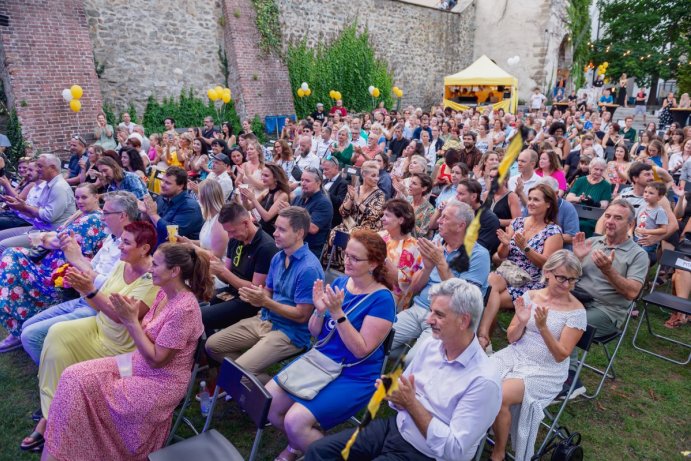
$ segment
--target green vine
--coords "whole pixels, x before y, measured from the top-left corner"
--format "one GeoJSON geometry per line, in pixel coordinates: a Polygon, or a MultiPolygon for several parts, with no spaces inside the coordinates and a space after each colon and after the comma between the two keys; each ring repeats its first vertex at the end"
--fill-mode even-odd
{"type": "Polygon", "coordinates": [[[580,88],[584,86],[585,81],[584,68],[588,61],[590,54],[588,43],[591,31],[591,21],[589,9],[592,0],[571,0],[567,8],[568,24],[571,34],[571,41],[573,52],[573,59],[572,74],[575,87],[580,88]]]}
{"type": "Polygon", "coordinates": [[[219,46],[217,51],[219,60],[219,64],[221,71],[224,76],[224,82],[227,87],[229,83],[229,67],[227,55],[221,46],[219,46]]]}
{"type": "Polygon", "coordinates": [[[316,49],[308,48],[305,41],[289,46],[286,58],[297,116],[303,118],[313,111],[317,102],[322,102],[328,107],[332,102],[329,96],[331,89],[341,92],[344,105],[350,111],[358,112],[373,109],[375,104],[382,100],[387,107],[391,107],[393,100],[391,94],[393,83],[393,77],[386,62],[375,57],[374,49],[370,42],[367,30],[359,35],[355,24],[345,27],[331,43],[318,45],[316,49]],[[307,82],[312,92],[309,97],[298,98],[297,92],[302,82],[307,82]],[[371,85],[380,89],[381,97],[375,100],[370,96],[367,88],[371,85]]]}
{"type": "Polygon", "coordinates": [[[269,54],[273,52],[279,56],[281,53],[281,40],[279,15],[279,11],[276,0],[251,0],[256,12],[256,25],[260,35],[260,48],[265,54],[269,54]]]}
{"type": "Polygon", "coordinates": [[[233,101],[223,105],[220,114],[220,120],[215,105],[206,98],[202,99],[195,96],[193,88],[182,89],[178,98],[165,98],[159,103],[153,95],[148,98],[146,108],[141,122],[147,134],[154,133],[160,133],[164,131],[164,118],[169,117],[175,118],[177,128],[190,127],[201,127],[203,120],[207,115],[213,117],[216,125],[220,126],[221,122],[226,121],[231,122],[234,132],[238,133],[241,128],[241,124],[236,112],[233,101]]]}
{"type": "Polygon", "coordinates": [[[11,143],[11,147],[7,148],[6,155],[11,166],[16,165],[19,158],[26,155],[26,151],[30,146],[30,145],[23,136],[22,129],[16,110],[12,109],[9,113],[9,117],[7,129],[7,136],[11,143]]]}

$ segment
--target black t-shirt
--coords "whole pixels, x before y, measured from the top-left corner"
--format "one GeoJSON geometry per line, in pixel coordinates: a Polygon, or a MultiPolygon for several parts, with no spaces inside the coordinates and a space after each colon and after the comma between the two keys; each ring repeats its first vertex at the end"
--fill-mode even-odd
{"type": "MultiPolygon", "coordinates": [[[[251,281],[253,277],[254,273],[264,274],[268,274],[271,260],[274,255],[279,251],[275,244],[274,239],[261,229],[259,229],[250,243],[247,245],[240,241],[235,239],[229,241],[226,255],[229,259],[231,263],[230,269],[233,274],[244,280],[251,281]]],[[[237,297],[237,290],[231,285],[228,290],[237,297]]]]}
{"type": "Polygon", "coordinates": [[[399,140],[394,137],[389,144],[389,148],[392,152],[392,157],[391,155],[390,161],[394,161],[400,157],[402,152],[407,146],[409,144],[409,140],[403,137],[399,140]]]}
{"type": "Polygon", "coordinates": [[[572,150],[568,155],[564,161],[564,167],[569,166],[568,174],[571,175],[579,166],[581,150],[572,150]]]}
{"type": "Polygon", "coordinates": [[[322,122],[324,121],[326,117],[326,113],[324,112],[314,111],[311,115],[311,116],[314,120],[318,120],[322,122]]]}
{"type": "Polygon", "coordinates": [[[489,251],[491,256],[497,250],[500,243],[496,232],[500,225],[499,219],[493,211],[487,209],[480,215],[480,230],[477,241],[489,251]]]}

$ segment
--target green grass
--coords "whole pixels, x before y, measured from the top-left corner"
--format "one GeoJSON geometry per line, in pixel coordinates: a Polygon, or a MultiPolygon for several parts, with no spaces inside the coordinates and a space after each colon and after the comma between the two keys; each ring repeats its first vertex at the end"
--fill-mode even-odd
{"type": "MultiPolygon", "coordinates": [[[[682,460],[681,452],[691,450],[690,425],[691,372],[688,366],[675,365],[635,350],[630,342],[638,322],[633,319],[615,362],[618,380],[607,382],[600,395],[595,401],[571,401],[560,421],[571,430],[582,433],[586,460],[682,460]]],[[[33,424],[29,417],[39,404],[36,375],[37,369],[22,350],[0,355],[0,379],[2,394],[0,403],[0,460],[38,460],[38,455],[20,452],[19,445],[22,438],[31,432],[33,424]]],[[[222,402],[216,410],[214,426],[233,442],[246,457],[249,453],[255,432],[248,419],[231,403],[222,402]]],[[[272,460],[286,444],[285,436],[270,427],[264,434],[258,460],[272,460]]],[[[654,328],[663,333],[691,342],[691,330],[689,326],[671,332],[661,325],[668,316],[653,307],[652,312],[654,328]]],[[[644,345],[681,357],[681,348],[668,347],[657,341],[651,342],[647,332],[642,332],[644,345]]],[[[599,347],[595,345],[587,363],[604,366],[604,355],[599,347]]],[[[196,402],[189,411],[198,427],[203,425],[196,402]]],[[[595,375],[585,370],[584,383],[589,390],[594,389],[595,375]]],[[[501,347],[505,342],[498,331],[493,340],[495,347],[501,347]]],[[[510,313],[501,313],[502,324],[508,324],[510,313]]],[[[183,437],[191,435],[182,430],[183,437]]]]}

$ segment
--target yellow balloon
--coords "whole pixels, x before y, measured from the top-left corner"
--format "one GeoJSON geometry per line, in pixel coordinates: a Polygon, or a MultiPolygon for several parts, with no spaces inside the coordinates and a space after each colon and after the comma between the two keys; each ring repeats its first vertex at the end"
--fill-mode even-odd
{"type": "Polygon", "coordinates": [[[223,103],[229,103],[231,101],[231,97],[229,93],[224,93],[221,99],[222,99],[223,103]]]}
{"type": "Polygon", "coordinates": [[[379,88],[374,88],[372,94],[372,95],[374,98],[378,98],[380,96],[380,92],[379,88]]]}
{"type": "Polygon", "coordinates": [[[302,98],[303,97],[305,96],[305,92],[302,88],[298,88],[297,93],[298,97],[302,98]]]}
{"type": "Polygon", "coordinates": [[[222,87],[220,86],[216,86],[214,89],[220,99],[221,95],[222,96],[224,91],[222,87]]]}
{"type": "Polygon", "coordinates": [[[224,94],[226,94],[230,96],[231,95],[231,91],[230,88],[225,88],[224,90],[224,94]]]}
{"type": "Polygon", "coordinates": [[[341,92],[337,91],[335,93],[335,99],[340,100],[342,99],[342,95],[341,92]]]}
{"type": "Polygon", "coordinates": [[[69,103],[69,105],[70,109],[74,112],[79,112],[81,109],[81,102],[77,99],[72,99],[69,103]]]}
{"type": "Polygon", "coordinates": [[[218,99],[218,95],[214,88],[207,90],[207,95],[210,100],[215,101],[218,99]]]}
{"type": "MultiPolygon", "coordinates": [[[[71,96],[75,99],[79,99],[81,98],[83,94],[83,90],[81,86],[77,85],[72,85],[70,89],[71,96]]],[[[78,113],[78,110],[74,111],[78,113]]]]}
{"type": "Polygon", "coordinates": [[[312,92],[311,89],[308,88],[307,90],[304,90],[304,95],[308,97],[310,96],[312,92]]]}
{"type": "Polygon", "coordinates": [[[329,95],[331,99],[336,99],[335,97],[336,91],[334,90],[330,90],[329,95]]]}

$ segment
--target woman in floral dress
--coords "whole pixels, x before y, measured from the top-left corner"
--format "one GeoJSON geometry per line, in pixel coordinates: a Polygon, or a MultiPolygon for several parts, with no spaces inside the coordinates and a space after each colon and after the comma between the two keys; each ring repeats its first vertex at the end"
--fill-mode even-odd
{"type": "Polygon", "coordinates": [[[114,310],[136,345],[136,349],[132,354],[132,376],[121,377],[115,356],[82,362],[71,366],[63,372],[48,417],[44,460],[67,460],[74,461],[98,459],[144,461],[149,454],[162,447],[168,435],[173,411],[183,397],[188,384],[196,346],[203,329],[198,300],[209,300],[213,292],[213,282],[209,271],[210,263],[206,253],[189,244],[163,244],[154,254],[152,268],[153,283],[161,288],[152,307],[139,323],[139,306],[126,297],[113,293],[110,298],[114,310]]]}
{"type": "MultiPolygon", "coordinates": [[[[0,323],[10,334],[2,344],[2,352],[13,349],[5,343],[9,343],[16,348],[21,347],[20,336],[23,322],[47,307],[61,303],[75,293],[55,286],[51,279],[52,273],[66,262],[64,254],[59,248],[59,240],[55,232],[42,233],[42,244],[38,249],[10,248],[5,251],[0,259],[0,272],[4,281],[0,290],[0,323]]],[[[102,220],[96,187],[92,184],[87,183],[79,186],[74,193],[78,210],[56,232],[74,232],[81,244],[83,255],[89,258],[93,257],[101,247],[103,239],[107,237],[106,228],[102,220]]]]}

